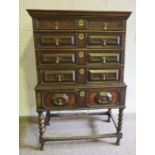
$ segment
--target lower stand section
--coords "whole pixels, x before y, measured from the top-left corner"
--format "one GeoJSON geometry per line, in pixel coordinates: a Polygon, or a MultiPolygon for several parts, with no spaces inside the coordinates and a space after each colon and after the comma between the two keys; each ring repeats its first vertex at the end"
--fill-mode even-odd
{"type": "MultiPolygon", "coordinates": [[[[98,111],[93,111],[93,110],[88,114],[97,115],[106,115],[108,116],[108,120],[107,120],[109,123],[111,119],[116,129],[116,133],[103,134],[97,135],[83,136],[65,137],[44,137],[43,135],[45,131],[45,126],[48,125],[49,125],[50,117],[56,116],[60,116],[67,113],[67,111],[65,112],[64,110],[62,113],[53,111],[51,112],[48,111],[46,114],[46,118],[44,118],[43,110],[42,112],[38,112],[39,128],[39,138],[41,146],[40,145],[40,150],[42,150],[44,149],[44,145],[46,141],[59,141],[76,140],[82,140],[91,139],[106,138],[110,138],[114,137],[117,138],[116,145],[120,145],[120,141],[122,137],[121,129],[122,129],[123,112],[124,108],[119,108],[118,121],[118,123],[116,123],[112,115],[112,110],[110,109],[109,108],[107,112],[104,111],[104,113],[101,109],[98,111]]],[[[79,114],[79,110],[77,113],[77,111],[71,112],[70,110],[70,114],[79,114]]],[[[82,111],[81,115],[82,114],[86,114],[86,111],[82,111]]]]}

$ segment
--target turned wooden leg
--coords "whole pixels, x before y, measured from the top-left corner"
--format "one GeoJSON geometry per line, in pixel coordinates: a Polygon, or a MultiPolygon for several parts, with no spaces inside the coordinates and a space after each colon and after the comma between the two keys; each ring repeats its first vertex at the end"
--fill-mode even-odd
{"type": "Polygon", "coordinates": [[[46,125],[50,125],[50,113],[51,112],[47,111],[46,116],[46,122],[45,120],[46,125]]]}
{"type": "Polygon", "coordinates": [[[43,112],[38,112],[39,128],[39,132],[40,136],[39,134],[39,139],[41,146],[40,145],[40,150],[43,150],[44,148],[44,143],[45,143],[43,138],[43,134],[45,130],[45,122],[43,112]]]}
{"type": "Polygon", "coordinates": [[[111,116],[111,109],[108,109],[108,117],[107,122],[110,122],[111,116]]]}
{"type": "Polygon", "coordinates": [[[123,110],[125,110],[121,108],[119,109],[118,120],[117,133],[119,135],[116,142],[116,145],[120,145],[120,141],[122,137],[122,132],[121,134],[122,126],[123,114],[123,110]]]}

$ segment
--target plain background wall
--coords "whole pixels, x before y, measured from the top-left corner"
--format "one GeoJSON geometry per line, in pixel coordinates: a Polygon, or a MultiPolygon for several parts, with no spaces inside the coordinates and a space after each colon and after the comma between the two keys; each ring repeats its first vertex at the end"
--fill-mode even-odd
{"type": "Polygon", "coordinates": [[[26,11],[26,9],[32,9],[67,10],[94,10],[107,11],[132,11],[132,15],[129,18],[127,22],[126,50],[125,63],[125,81],[128,86],[127,91],[126,101],[127,107],[125,111],[127,113],[132,113],[136,112],[136,103],[135,99],[136,94],[135,79],[136,74],[135,70],[136,66],[136,62],[135,39],[136,41],[135,32],[136,31],[135,26],[136,22],[135,21],[136,16],[135,13],[135,0],[78,0],[36,0],[38,1],[32,0],[20,0],[20,16],[19,14],[20,22],[20,36],[19,51],[20,59],[19,63],[20,67],[19,69],[20,73],[20,92],[19,96],[20,96],[19,100],[20,106],[20,116],[36,115],[35,99],[35,95],[34,88],[37,82],[35,66],[34,45],[33,41],[32,26],[32,22],[31,18],[26,11]]]}

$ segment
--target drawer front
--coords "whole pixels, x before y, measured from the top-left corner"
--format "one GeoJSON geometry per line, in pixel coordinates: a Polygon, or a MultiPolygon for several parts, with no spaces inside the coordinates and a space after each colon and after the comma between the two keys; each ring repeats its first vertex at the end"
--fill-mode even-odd
{"type": "Polygon", "coordinates": [[[71,18],[62,17],[59,17],[55,18],[38,18],[34,20],[34,28],[37,30],[67,30],[72,29],[70,30],[77,29],[82,29],[95,30],[112,31],[119,31],[123,30],[123,22],[121,21],[112,21],[101,18],[93,19],[85,17],[71,18]]]}
{"type": "Polygon", "coordinates": [[[76,64],[76,53],[74,52],[42,52],[40,53],[39,54],[39,65],[72,65],[76,64]]]}
{"type": "Polygon", "coordinates": [[[63,109],[68,108],[66,109],[70,108],[72,109],[73,108],[84,107],[86,106],[86,102],[85,91],[81,90],[77,91],[65,90],[60,90],[62,91],[55,92],[47,91],[42,93],[42,105],[46,110],[46,108],[49,109],[63,109]]]}
{"type": "Polygon", "coordinates": [[[36,37],[35,41],[36,47],[39,48],[74,48],[76,45],[76,34],[72,34],[66,33],[67,34],[58,33],[54,34],[56,33],[37,33],[35,39],[36,37]]]}
{"type": "Polygon", "coordinates": [[[123,22],[121,21],[112,21],[106,20],[102,18],[100,19],[94,19],[96,20],[92,19],[88,19],[87,24],[87,29],[97,30],[110,31],[119,31],[123,30],[123,22]]]}
{"type": "Polygon", "coordinates": [[[99,90],[90,90],[88,93],[88,99],[87,106],[90,107],[95,107],[99,106],[103,107],[110,106],[117,106],[125,104],[122,101],[123,94],[120,90],[107,90],[101,89],[99,90]],[[121,92],[122,93],[122,97],[121,94],[121,92]]]}
{"type": "Polygon", "coordinates": [[[121,48],[122,44],[122,38],[121,34],[87,34],[87,48],[121,48]]]}
{"type": "Polygon", "coordinates": [[[44,69],[45,70],[41,69],[40,72],[40,76],[41,80],[40,78],[42,84],[57,83],[61,83],[59,84],[66,83],[72,83],[76,82],[76,70],[73,69],[69,70],[70,69],[66,70],[60,70],[44,69]]]}
{"type": "Polygon", "coordinates": [[[119,81],[120,79],[120,70],[118,69],[88,69],[88,82],[99,82],[108,81],[106,82],[111,81],[119,81]]]}
{"type": "Polygon", "coordinates": [[[120,53],[114,52],[116,53],[108,52],[103,52],[105,53],[101,52],[87,52],[87,63],[90,64],[118,64],[122,63],[120,61],[120,53]]]}
{"type": "Polygon", "coordinates": [[[52,30],[67,29],[75,29],[75,20],[73,19],[67,19],[66,17],[62,18],[56,17],[58,18],[39,18],[35,20],[35,29],[46,30],[52,30]]]}

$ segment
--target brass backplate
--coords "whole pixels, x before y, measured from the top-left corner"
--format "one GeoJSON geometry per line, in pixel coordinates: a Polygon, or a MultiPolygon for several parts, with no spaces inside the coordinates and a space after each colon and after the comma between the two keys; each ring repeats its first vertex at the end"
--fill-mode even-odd
{"type": "Polygon", "coordinates": [[[84,26],[84,20],[80,19],[78,22],[79,27],[80,26],[84,26]]]}
{"type": "Polygon", "coordinates": [[[85,92],[83,91],[80,92],[80,97],[84,97],[85,96],[85,92]]]}
{"type": "Polygon", "coordinates": [[[82,51],[79,52],[79,57],[82,58],[84,57],[84,52],[82,51]]]}
{"type": "Polygon", "coordinates": [[[82,33],[80,33],[78,37],[81,41],[82,40],[84,39],[84,34],[82,33]]]}

